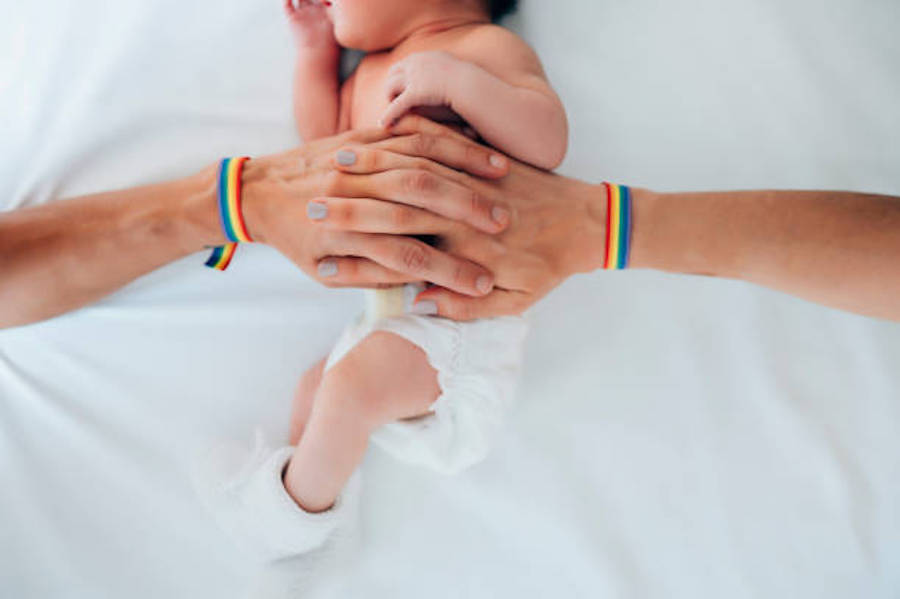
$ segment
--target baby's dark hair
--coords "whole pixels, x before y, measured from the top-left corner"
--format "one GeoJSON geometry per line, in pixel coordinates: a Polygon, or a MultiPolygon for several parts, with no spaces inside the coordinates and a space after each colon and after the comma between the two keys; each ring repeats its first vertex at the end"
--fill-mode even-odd
{"type": "Polygon", "coordinates": [[[492,21],[497,22],[517,10],[518,0],[487,0],[489,10],[492,21]]]}

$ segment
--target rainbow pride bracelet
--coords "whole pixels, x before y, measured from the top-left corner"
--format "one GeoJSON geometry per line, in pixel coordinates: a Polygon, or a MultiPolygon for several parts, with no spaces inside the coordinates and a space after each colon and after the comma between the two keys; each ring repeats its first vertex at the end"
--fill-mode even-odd
{"type": "Polygon", "coordinates": [[[241,202],[242,176],[244,164],[250,159],[247,157],[222,159],[219,166],[217,187],[218,193],[218,204],[221,224],[228,243],[222,246],[215,247],[205,265],[216,270],[224,271],[229,265],[235,253],[238,243],[249,243],[253,241],[248,232],[243,218],[241,202]]]}
{"type": "Polygon", "coordinates": [[[604,183],[607,193],[607,217],[606,248],[604,268],[608,270],[621,270],[627,268],[628,264],[631,242],[632,220],[632,213],[631,190],[626,186],[609,183],[604,183]]]}

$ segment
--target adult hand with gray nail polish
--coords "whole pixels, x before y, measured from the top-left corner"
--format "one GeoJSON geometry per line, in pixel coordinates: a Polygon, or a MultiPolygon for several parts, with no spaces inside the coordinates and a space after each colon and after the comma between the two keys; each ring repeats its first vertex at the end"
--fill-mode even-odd
{"type": "MultiPolygon", "coordinates": [[[[438,314],[458,321],[521,313],[574,273],[594,271],[601,257],[606,225],[603,196],[597,187],[503,158],[510,171],[506,176],[489,178],[472,166],[491,167],[491,151],[440,125],[407,119],[392,129],[396,137],[350,149],[357,159],[350,165],[338,158],[335,166],[345,172],[385,179],[408,176],[401,168],[410,155],[423,155],[440,163],[423,160],[402,188],[414,190],[415,200],[401,195],[401,203],[370,199],[320,198],[310,207],[309,216],[321,229],[350,234],[408,234],[435,236],[437,247],[444,255],[482,265],[494,275],[492,280],[482,280],[482,293],[461,293],[438,282],[419,296],[415,313],[438,314]]],[[[335,264],[335,257],[328,257],[328,264],[335,264]]]]}
{"type": "Polygon", "coordinates": [[[245,164],[243,179],[243,211],[253,239],[273,246],[315,279],[330,287],[385,287],[415,281],[426,281],[468,296],[479,297],[493,290],[493,273],[478,264],[447,253],[420,240],[414,235],[437,235],[459,225],[490,234],[500,233],[509,221],[509,207],[476,194],[459,182],[466,173],[489,179],[504,177],[509,168],[508,159],[455,133],[419,117],[409,117],[391,132],[380,129],[358,130],[312,142],[295,151],[254,159],[245,164]]]}

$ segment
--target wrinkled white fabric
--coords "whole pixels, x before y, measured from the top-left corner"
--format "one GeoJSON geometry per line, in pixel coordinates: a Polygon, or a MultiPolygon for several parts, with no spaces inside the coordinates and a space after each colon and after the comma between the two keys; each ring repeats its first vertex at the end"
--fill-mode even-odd
{"type": "Polygon", "coordinates": [[[258,563],[260,572],[249,596],[269,599],[294,597],[309,592],[322,583],[352,556],[358,543],[360,472],[355,472],[332,508],[325,512],[313,514],[306,512],[295,503],[283,485],[282,474],[293,452],[293,447],[275,447],[264,439],[261,432],[257,431],[255,443],[251,446],[232,441],[219,443],[195,459],[192,475],[195,490],[216,521],[252,560],[258,563]]]}
{"type": "Polygon", "coordinates": [[[378,331],[393,333],[421,348],[437,373],[441,394],[431,407],[431,414],[418,418],[390,423],[374,431],[371,441],[399,460],[429,468],[444,474],[454,474],[484,459],[513,399],[519,374],[527,328],[526,320],[521,317],[509,317],[461,323],[442,318],[409,315],[373,321],[364,314],[347,327],[328,358],[326,369],[330,368],[371,333],[378,331]]]}

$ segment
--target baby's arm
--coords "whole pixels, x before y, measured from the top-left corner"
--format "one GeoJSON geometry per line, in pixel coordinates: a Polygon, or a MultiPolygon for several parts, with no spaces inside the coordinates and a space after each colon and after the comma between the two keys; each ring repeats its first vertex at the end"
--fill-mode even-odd
{"type": "Polygon", "coordinates": [[[542,168],[555,169],[565,156],[568,142],[568,129],[565,111],[558,97],[547,82],[539,60],[527,44],[510,32],[498,27],[482,27],[457,45],[451,52],[426,52],[411,55],[393,67],[387,79],[387,92],[392,102],[383,119],[385,125],[391,124],[413,108],[425,106],[446,106],[463,118],[487,143],[516,158],[542,168]]]}
{"type": "Polygon", "coordinates": [[[284,5],[295,38],[298,53],[294,77],[294,114],[296,126],[301,139],[306,142],[337,133],[339,113],[339,85],[338,74],[340,49],[334,37],[332,25],[325,12],[324,6],[316,0],[295,0],[285,0],[284,5]]]}

